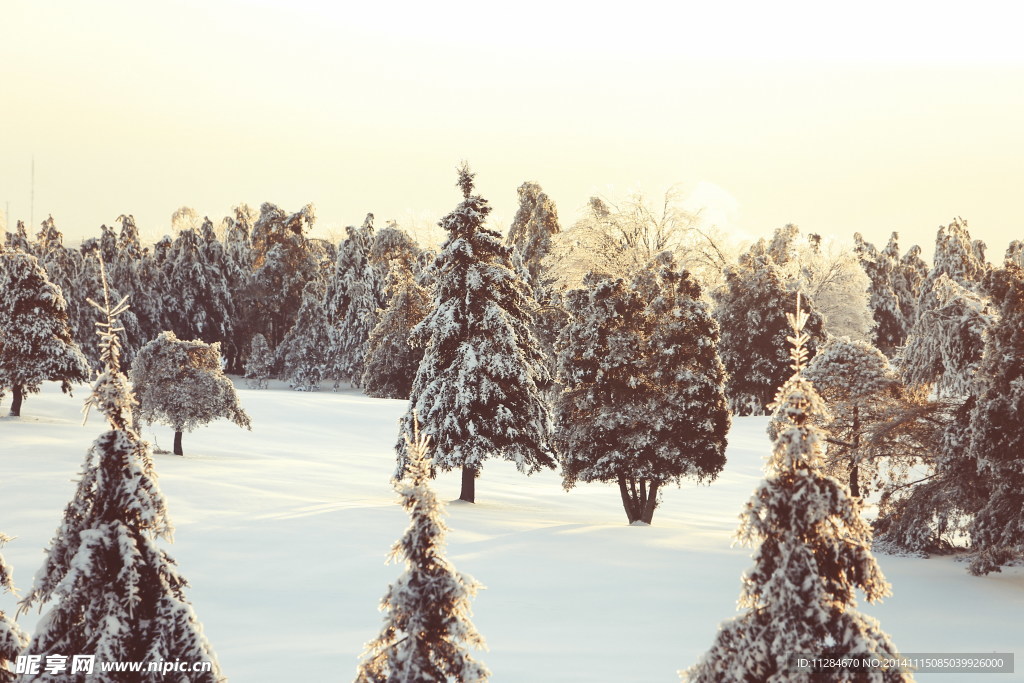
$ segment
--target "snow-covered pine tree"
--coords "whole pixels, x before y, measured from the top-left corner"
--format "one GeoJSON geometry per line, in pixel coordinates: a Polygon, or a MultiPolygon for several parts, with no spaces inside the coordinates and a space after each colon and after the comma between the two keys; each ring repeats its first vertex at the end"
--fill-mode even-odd
{"type": "Polygon", "coordinates": [[[302,300],[302,293],[306,283],[317,276],[320,264],[305,235],[315,222],[315,208],[310,203],[296,213],[288,214],[272,203],[263,203],[260,214],[253,227],[251,239],[253,275],[249,292],[245,299],[250,312],[260,325],[250,333],[263,332],[272,346],[279,346],[284,336],[293,324],[302,300]]]}
{"type": "Polygon", "coordinates": [[[209,343],[226,341],[232,333],[230,327],[231,319],[230,298],[221,263],[214,263],[207,260],[209,254],[205,240],[192,228],[181,230],[168,251],[165,263],[165,270],[168,287],[175,295],[170,299],[166,319],[170,330],[181,338],[201,339],[209,343]]]}
{"type": "Polygon", "coordinates": [[[362,376],[368,338],[378,319],[378,310],[384,306],[384,281],[387,270],[386,264],[372,262],[369,256],[375,241],[373,214],[368,214],[360,228],[346,227],[347,238],[340,246],[335,271],[335,279],[327,294],[328,316],[333,326],[332,343],[329,373],[337,382],[346,381],[358,386],[362,376]]]}
{"type": "MultiPolygon", "coordinates": [[[[28,637],[13,620],[11,620],[0,608],[0,683],[11,683],[15,680],[13,664],[17,657],[28,643],[28,637]]],[[[0,553],[0,594],[9,593],[15,593],[11,571],[0,553]]],[[[11,538],[0,532],[0,550],[11,538]]]]}
{"type": "MultiPolygon", "coordinates": [[[[803,329],[808,316],[798,304],[796,315],[789,314],[794,343],[791,351],[794,373],[776,394],[777,418],[782,421],[765,477],[742,514],[738,538],[749,545],[759,544],[753,558],[754,568],[744,577],[739,606],[747,611],[721,625],[711,648],[695,666],[681,673],[683,680],[698,683],[801,680],[840,681],[859,680],[860,669],[842,668],[797,672],[795,657],[802,654],[817,656],[833,653],[851,657],[896,654],[896,647],[877,621],[856,610],[855,591],[859,588],[872,603],[891,593],[871,551],[871,530],[861,517],[860,504],[842,483],[821,473],[824,434],[814,423],[828,414],[826,406],[804,374],[809,336],[803,329]]],[[[900,669],[873,670],[871,680],[910,681],[912,675],[900,669]]]]}
{"type": "Polygon", "coordinates": [[[900,298],[895,291],[894,280],[899,265],[898,236],[893,232],[886,250],[879,252],[873,244],[865,241],[860,233],[854,233],[855,252],[870,281],[869,294],[869,305],[875,325],[872,343],[890,357],[904,341],[910,324],[906,319],[902,310],[900,298]]]}
{"type": "Polygon", "coordinates": [[[252,339],[249,353],[244,369],[244,376],[251,388],[260,389],[267,388],[269,379],[273,371],[274,363],[274,355],[271,351],[265,337],[258,332],[252,339]]]}
{"type": "MultiPolygon", "coordinates": [[[[107,321],[99,324],[103,367],[86,402],[86,409],[95,408],[106,417],[109,427],[93,444],[86,456],[74,498],[69,503],[32,588],[19,605],[22,612],[54,602],[39,621],[28,650],[41,656],[74,654],[94,655],[99,662],[164,661],[210,662],[211,671],[179,676],[178,683],[216,683],[224,680],[215,655],[183,590],[189,585],[173,561],[156,543],[157,539],[171,540],[173,528],[167,515],[166,502],[158,486],[148,446],[132,428],[134,399],[120,365],[119,315],[125,311],[125,299],[113,308],[107,298],[100,309],[107,321]]],[[[132,683],[169,680],[161,671],[149,674],[107,672],[102,680],[111,683],[132,683]]],[[[41,683],[84,683],[95,680],[93,674],[64,672],[39,674],[32,679],[41,683]]]]}
{"type": "Polygon", "coordinates": [[[122,215],[117,218],[121,225],[117,243],[115,260],[108,263],[111,286],[117,293],[129,297],[131,308],[121,321],[126,333],[124,363],[129,364],[139,348],[166,328],[164,311],[169,309],[168,302],[178,293],[167,285],[164,274],[155,262],[148,249],[142,247],[137,226],[132,215],[122,215]]]}
{"type": "Polygon", "coordinates": [[[938,229],[934,265],[921,287],[916,318],[898,362],[905,381],[912,385],[931,385],[938,396],[965,398],[970,392],[972,380],[980,362],[984,345],[982,336],[991,319],[991,311],[980,281],[990,268],[984,258],[985,245],[979,241],[971,242],[966,223],[957,218],[949,226],[938,229]]]}
{"type": "Polygon", "coordinates": [[[971,412],[967,456],[975,461],[977,470],[987,484],[988,494],[983,506],[977,512],[970,527],[971,542],[975,555],[971,565],[972,573],[981,574],[998,571],[1000,566],[1024,555],[1024,422],[1021,418],[1024,413],[1024,269],[1009,260],[1003,269],[994,270],[985,278],[984,285],[998,312],[997,321],[986,331],[984,355],[980,364],[973,393],[976,398],[971,412]]]}
{"type": "MultiPolygon", "coordinates": [[[[784,276],[769,253],[748,253],[741,257],[738,264],[726,269],[726,286],[716,294],[715,316],[721,331],[719,350],[728,375],[727,393],[731,410],[738,415],[753,415],[766,414],[768,405],[787,375],[787,344],[788,326],[784,312],[792,295],[787,289],[784,276]]],[[[804,330],[809,334],[808,350],[812,357],[824,337],[824,323],[808,298],[802,296],[802,304],[810,316],[804,330]]]]}
{"type": "MultiPolygon", "coordinates": [[[[224,276],[233,301],[233,318],[231,326],[235,337],[234,341],[242,351],[251,347],[251,341],[261,328],[258,308],[251,303],[255,295],[253,280],[253,260],[254,256],[250,239],[252,210],[244,204],[234,208],[234,217],[225,217],[226,228],[224,240],[225,261],[224,266],[224,276]]],[[[244,372],[245,356],[243,352],[237,357],[229,360],[229,372],[244,372]]]]}
{"type": "Polygon", "coordinates": [[[470,576],[457,572],[444,555],[444,538],[448,529],[442,518],[443,506],[429,484],[431,466],[428,457],[428,442],[426,436],[419,433],[405,444],[407,481],[396,483],[401,505],[410,515],[410,525],[391,551],[389,561],[405,561],[406,569],[389,588],[381,602],[380,608],[385,614],[384,625],[379,636],[367,645],[355,679],[357,683],[441,683],[449,681],[470,682],[486,681],[491,672],[468,652],[469,648],[484,649],[486,644],[471,621],[470,600],[482,586],[470,576]]]}
{"type": "Polygon", "coordinates": [[[518,188],[519,206],[511,224],[506,241],[508,245],[518,250],[529,276],[528,283],[535,294],[542,285],[543,261],[551,250],[551,238],[560,232],[557,210],[555,204],[543,191],[540,185],[534,182],[525,182],[518,188]]]}
{"type": "Polygon", "coordinates": [[[25,394],[38,392],[42,381],[59,381],[63,392],[70,393],[73,383],[86,381],[90,375],[88,361],[72,338],[68,321],[66,304],[61,289],[49,281],[46,272],[33,255],[4,248],[0,253],[0,392],[5,386],[12,390],[11,416],[19,416],[25,394]]]}
{"type": "Polygon", "coordinates": [[[651,523],[661,487],[688,477],[710,482],[723,469],[730,416],[724,392],[725,372],[718,354],[718,328],[701,297],[700,288],[687,271],[678,269],[667,251],[628,286],[620,279],[591,275],[584,281],[588,288],[571,291],[566,298],[571,318],[559,338],[559,381],[564,387],[556,404],[556,433],[565,488],[571,488],[579,481],[617,482],[628,522],[651,523]]]}
{"type": "Polygon", "coordinates": [[[868,342],[841,337],[828,340],[805,371],[805,378],[811,381],[829,406],[833,417],[826,425],[828,447],[823,463],[823,472],[837,478],[848,477],[850,494],[860,498],[863,481],[869,491],[882,485],[879,476],[880,459],[887,455],[886,451],[877,452],[868,441],[865,431],[884,418],[894,400],[898,400],[898,377],[883,353],[868,342]]]}
{"type": "Polygon", "coordinates": [[[1014,240],[1008,247],[1004,259],[1007,264],[1015,264],[1024,269],[1024,241],[1020,240],[1014,240]]]}
{"type": "Polygon", "coordinates": [[[385,291],[387,303],[367,341],[361,385],[368,396],[383,398],[407,399],[410,395],[413,381],[423,355],[423,346],[410,344],[410,336],[413,328],[420,323],[430,310],[431,302],[430,291],[418,282],[414,270],[417,265],[418,250],[411,238],[402,231],[389,227],[379,232],[370,256],[371,262],[389,265],[385,291]]]}
{"type": "Polygon", "coordinates": [[[324,287],[318,280],[311,280],[305,287],[301,306],[294,324],[276,351],[278,364],[281,368],[281,377],[290,383],[296,391],[318,391],[324,378],[329,348],[329,331],[323,303],[324,287]]]}
{"type": "Polygon", "coordinates": [[[229,419],[239,426],[250,429],[250,418],[240,406],[238,396],[232,383],[223,373],[219,344],[207,344],[199,340],[181,341],[171,332],[163,332],[139,351],[131,367],[130,377],[139,406],[139,418],[149,423],[162,422],[174,428],[174,454],[183,455],[181,444],[182,432],[191,430],[218,418],[229,419]]]}
{"type": "MultiPolygon", "coordinates": [[[[433,266],[436,284],[432,310],[414,330],[414,338],[426,348],[414,382],[409,409],[402,421],[401,434],[410,434],[413,413],[419,416],[424,433],[432,439],[435,451],[434,464],[445,471],[462,467],[462,501],[475,502],[475,480],[485,458],[497,456],[514,462],[520,471],[528,474],[556,464],[549,445],[551,422],[548,406],[538,388],[551,381],[532,331],[532,301],[525,283],[511,269],[511,250],[501,244],[500,234],[482,225],[492,209],[485,199],[473,193],[473,174],[465,164],[457,174],[464,201],[439,223],[450,234],[433,266]]],[[[404,438],[398,445],[397,476],[402,476],[404,461],[404,438]]]]}

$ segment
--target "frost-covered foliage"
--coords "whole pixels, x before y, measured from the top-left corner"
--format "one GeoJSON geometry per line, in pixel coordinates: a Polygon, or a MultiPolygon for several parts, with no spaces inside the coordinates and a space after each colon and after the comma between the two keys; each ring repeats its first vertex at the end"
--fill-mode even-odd
{"type": "Polygon", "coordinates": [[[169,425],[176,433],[175,454],[180,455],[180,434],[219,418],[229,419],[239,426],[250,428],[249,417],[239,404],[239,398],[231,381],[223,374],[219,343],[207,344],[199,340],[181,341],[171,332],[164,332],[139,351],[131,368],[131,380],[139,406],[138,417],[148,423],[159,422],[169,425]]]}
{"type": "Polygon", "coordinates": [[[900,255],[897,233],[893,232],[885,249],[879,252],[873,244],[864,241],[859,233],[854,235],[856,253],[870,281],[870,300],[869,305],[875,324],[873,339],[874,345],[891,357],[903,345],[916,318],[916,311],[921,285],[928,272],[925,264],[920,258],[920,248],[914,245],[904,256],[900,255]]]}
{"type": "Polygon", "coordinates": [[[320,253],[305,235],[315,222],[315,209],[311,203],[297,212],[288,214],[272,203],[263,203],[252,230],[251,236],[253,273],[244,301],[257,326],[249,333],[262,332],[273,346],[278,347],[293,323],[302,302],[302,293],[306,283],[318,275],[321,265],[320,253]]]}
{"type": "MultiPolygon", "coordinates": [[[[0,609],[0,683],[10,683],[15,680],[13,663],[28,642],[28,637],[13,620],[12,620],[0,609]]],[[[14,592],[14,587],[11,571],[0,554],[0,595],[14,592]]],[[[0,532],[0,550],[11,538],[0,532]]]]}
{"type": "Polygon", "coordinates": [[[534,182],[525,182],[518,188],[519,206],[508,232],[506,243],[515,248],[522,260],[523,265],[528,275],[527,282],[535,293],[543,284],[542,280],[543,262],[551,249],[552,237],[560,232],[557,210],[555,204],[543,191],[540,185],[534,182]]]}
{"type": "Polygon", "coordinates": [[[325,374],[329,351],[329,326],[326,317],[323,302],[324,289],[320,282],[314,280],[307,283],[303,296],[302,304],[294,324],[276,351],[279,364],[281,368],[281,378],[286,380],[294,389],[302,391],[318,391],[325,374]]]}
{"type": "MultiPolygon", "coordinates": [[[[806,317],[800,312],[790,318],[794,329],[793,374],[778,391],[776,402],[781,423],[764,479],[742,514],[738,540],[756,547],[753,567],[744,577],[739,606],[745,612],[721,625],[711,648],[695,666],[681,673],[683,680],[704,683],[764,681],[838,681],[861,680],[849,667],[810,673],[795,670],[793,658],[800,654],[819,655],[870,656],[897,652],[893,642],[876,621],[856,610],[856,590],[860,589],[871,603],[891,593],[870,549],[871,531],[861,516],[861,505],[843,484],[821,472],[825,434],[814,423],[827,418],[827,407],[800,370],[806,359],[807,334],[800,330],[806,317]]],[[[901,671],[873,669],[865,680],[908,681],[913,677],[901,671]]]]}
{"type": "MultiPolygon", "coordinates": [[[[22,611],[51,604],[40,620],[27,651],[40,656],[77,654],[94,655],[99,662],[150,661],[211,661],[212,672],[169,679],[160,673],[107,673],[103,679],[112,683],[174,680],[180,683],[212,683],[224,680],[213,651],[184,592],[188,584],[166,552],[157,545],[157,538],[171,540],[172,532],[164,498],[158,486],[148,445],[132,427],[134,400],[125,377],[121,372],[118,315],[124,311],[124,302],[112,309],[108,301],[102,309],[107,318],[100,328],[103,370],[96,380],[85,406],[97,409],[107,420],[110,429],[99,436],[87,453],[74,498],[69,503],[32,588],[19,605],[22,611]]],[[[32,681],[59,683],[85,683],[96,679],[91,674],[62,672],[38,674],[32,681]]]]}
{"type": "Polygon", "coordinates": [[[983,345],[982,335],[992,320],[992,312],[987,297],[956,282],[943,273],[938,276],[921,300],[919,317],[898,360],[906,383],[914,385],[930,385],[941,397],[963,397],[967,395],[981,361],[983,345]]]}
{"type": "Polygon", "coordinates": [[[790,224],[776,230],[770,242],[763,239],[752,245],[748,253],[750,257],[769,256],[779,269],[788,290],[801,292],[814,301],[816,311],[821,315],[826,333],[833,336],[848,336],[855,339],[869,339],[874,325],[870,309],[870,281],[856,256],[848,247],[814,234],[803,236],[797,226],[790,224]]]}
{"type": "MultiPolygon", "coordinates": [[[[728,375],[727,392],[731,410],[737,415],[758,415],[766,413],[778,386],[787,378],[787,338],[789,331],[784,312],[792,298],[784,276],[769,253],[748,253],[734,266],[726,269],[726,284],[716,295],[715,315],[721,331],[719,350],[728,375]]],[[[810,335],[808,350],[812,355],[824,338],[824,325],[811,300],[804,299],[803,304],[810,315],[805,331],[810,335]]]]}
{"type": "Polygon", "coordinates": [[[174,294],[165,313],[168,329],[184,339],[201,339],[209,343],[223,343],[231,338],[231,297],[224,274],[224,259],[223,248],[213,235],[211,223],[207,218],[199,232],[190,228],[181,231],[170,246],[163,267],[168,286],[174,294]]]}
{"type": "MultiPolygon", "coordinates": [[[[418,416],[424,433],[430,437],[435,447],[434,465],[446,471],[459,466],[463,471],[462,499],[474,502],[474,480],[485,459],[494,455],[514,462],[521,472],[531,473],[543,467],[555,467],[549,443],[551,424],[549,409],[539,389],[551,381],[532,331],[532,300],[526,285],[511,268],[511,249],[501,244],[500,235],[482,224],[492,209],[483,197],[473,194],[473,175],[464,165],[459,171],[458,184],[463,193],[463,202],[439,222],[450,235],[432,267],[436,284],[432,310],[413,332],[414,343],[424,344],[425,352],[413,385],[409,411],[403,419],[401,433],[410,434],[413,414],[418,416]]],[[[399,443],[397,477],[404,469],[404,441],[399,443]]]]}
{"type": "Polygon", "coordinates": [[[260,389],[266,389],[274,366],[274,355],[270,349],[265,337],[258,332],[252,339],[248,356],[244,370],[244,376],[251,388],[260,389]]]}
{"type": "MultiPolygon", "coordinates": [[[[334,279],[327,293],[327,312],[333,327],[329,373],[337,381],[346,381],[358,386],[362,377],[367,341],[378,320],[378,312],[384,305],[384,282],[387,265],[369,258],[375,242],[372,214],[367,214],[362,227],[346,227],[347,238],[339,247],[334,279]]],[[[381,251],[387,252],[387,246],[382,245],[381,251]]],[[[394,237],[393,233],[388,233],[387,239],[394,237]]]]}
{"type": "Polygon", "coordinates": [[[411,331],[430,313],[431,297],[429,290],[419,283],[414,272],[418,250],[405,233],[394,228],[385,228],[378,236],[371,254],[371,262],[389,264],[385,290],[387,303],[367,341],[361,385],[369,397],[407,399],[410,395],[414,378],[423,356],[423,346],[410,344],[411,331]]]}
{"type": "Polygon", "coordinates": [[[0,253],[0,395],[5,387],[12,390],[11,415],[19,415],[24,394],[37,392],[43,381],[59,381],[64,392],[69,394],[73,383],[86,381],[90,375],[88,361],[72,338],[68,320],[66,304],[60,287],[50,282],[45,271],[33,255],[4,248],[0,253]]]}
{"type": "Polygon", "coordinates": [[[1018,240],[1014,240],[1008,247],[1003,261],[1007,264],[1014,264],[1024,269],[1024,241],[1018,240]]]}
{"type": "Polygon", "coordinates": [[[569,489],[579,481],[617,482],[628,521],[651,523],[661,486],[689,477],[710,482],[724,468],[726,439],[730,418],[724,391],[725,372],[718,354],[718,328],[701,299],[701,290],[687,271],[678,269],[668,253],[627,283],[622,280],[593,274],[585,280],[586,288],[571,291],[565,298],[571,318],[559,338],[558,374],[563,387],[556,404],[556,434],[564,485],[569,489]]]}
{"type": "Polygon", "coordinates": [[[949,226],[938,229],[934,265],[921,287],[916,319],[898,362],[907,384],[931,385],[941,397],[963,397],[968,394],[972,379],[980,362],[983,345],[982,333],[992,320],[987,298],[982,290],[981,281],[990,268],[984,258],[985,245],[979,241],[971,241],[965,222],[957,218],[949,226]]]}
{"type": "Polygon", "coordinates": [[[688,198],[681,195],[677,186],[665,192],[659,203],[653,204],[641,193],[634,193],[617,205],[598,197],[592,197],[584,216],[571,227],[555,236],[546,263],[550,276],[564,288],[578,287],[589,272],[600,272],[627,279],[644,268],[660,253],[668,251],[701,282],[710,285],[719,283],[724,266],[730,261],[729,248],[714,226],[707,226],[698,213],[688,209],[688,198]]]}
{"type": "Polygon", "coordinates": [[[976,462],[978,472],[986,482],[987,496],[970,527],[972,547],[977,553],[971,566],[973,573],[986,573],[999,570],[999,566],[1024,555],[1024,284],[1024,269],[1013,263],[1007,263],[1005,268],[993,271],[985,280],[984,285],[998,311],[998,322],[987,330],[985,348],[973,393],[977,397],[970,415],[967,455],[976,462]]]}
{"type": "Polygon", "coordinates": [[[443,507],[429,484],[431,467],[426,438],[418,434],[416,439],[406,444],[406,480],[396,484],[402,506],[410,515],[410,525],[392,549],[389,561],[405,561],[405,570],[389,588],[381,602],[380,608],[385,614],[384,625],[379,636],[367,644],[356,678],[357,683],[438,683],[450,681],[469,682],[486,681],[491,673],[484,665],[472,657],[468,650],[485,648],[484,640],[471,622],[470,601],[482,586],[473,578],[457,571],[444,556],[444,538],[448,529],[443,520],[443,507]]]}
{"type": "Polygon", "coordinates": [[[890,411],[893,402],[900,400],[898,378],[884,354],[869,343],[844,337],[829,339],[806,369],[805,377],[812,382],[831,409],[832,419],[824,426],[829,435],[827,453],[823,463],[824,473],[837,478],[848,477],[851,494],[860,498],[862,485],[868,492],[881,488],[887,478],[880,469],[881,459],[889,455],[889,451],[873,449],[865,434],[890,411]]]}

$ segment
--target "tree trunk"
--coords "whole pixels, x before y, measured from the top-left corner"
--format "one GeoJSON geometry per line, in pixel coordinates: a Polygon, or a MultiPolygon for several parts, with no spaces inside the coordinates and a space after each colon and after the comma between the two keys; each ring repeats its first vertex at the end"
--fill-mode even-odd
{"type": "Polygon", "coordinates": [[[853,407],[853,423],[852,425],[853,437],[852,441],[853,445],[852,461],[850,471],[850,489],[852,496],[860,498],[859,477],[859,466],[858,468],[860,439],[859,428],[860,430],[859,407],[856,403],[853,407]]]}
{"type": "Polygon", "coordinates": [[[19,384],[15,384],[12,388],[12,403],[10,411],[10,416],[20,416],[20,412],[24,394],[23,386],[19,384]]]}
{"type": "Polygon", "coordinates": [[[462,472],[462,488],[460,496],[460,500],[475,504],[475,480],[478,475],[478,470],[471,466],[463,465],[462,472]]]}
{"type": "Polygon", "coordinates": [[[174,438],[173,453],[180,456],[183,455],[182,446],[182,431],[175,431],[174,438]]]}
{"type": "Polygon", "coordinates": [[[658,481],[651,481],[647,495],[647,499],[643,509],[642,521],[648,524],[652,523],[653,516],[657,503],[657,495],[660,485],[658,481]]]}
{"type": "Polygon", "coordinates": [[[630,486],[635,495],[636,488],[634,479],[629,481],[629,486],[627,486],[627,481],[625,477],[620,475],[618,479],[620,493],[624,509],[627,515],[628,522],[631,524],[639,518],[639,514],[636,508],[635,500],[634,496],[630,494],[630,486]]]}

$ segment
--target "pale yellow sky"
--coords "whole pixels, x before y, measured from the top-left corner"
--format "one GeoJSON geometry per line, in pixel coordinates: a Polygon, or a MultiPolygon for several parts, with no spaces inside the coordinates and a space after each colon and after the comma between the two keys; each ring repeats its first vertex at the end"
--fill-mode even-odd
{"type": "Polygon", "coordinates": [[[70,241],[98,233],[98,225],[130,212],[151,238],[168,232],[171,212],[185,204],[218,220],[236,204],[272,201],[291,211],[313,201],[323,231],[359,223],[368,211],[383,220],[433,222],[458,203],[453,168],[464,158],[478,171],[478,188],[493,203],[498,224],[507,224],[516,209],[516,187],[525,180],[537,180],[557,203],[564,224],[571,223],[593,193],[619,198],[636,186],[657,195],[676,182],[706,198],[727,228],[758,236],[791,221],[806,231],[851,236],[856,229],[880,244],[897,229],[905,246],[918,241],[929,255],[937,226],[962,215],[997,259],[1011,239],[1024,239],[1024,44],[1010,3],[882,3],[761,2],[580,4],[533,0],[490,8],[475,2],[365,3],[358,8],[309,1],[37,2],[3,0],[0,13],[0,214],[9,206],[11,221],[30,218],[30,167],[35,157],[35,225],[51,212],[70,241]]]}

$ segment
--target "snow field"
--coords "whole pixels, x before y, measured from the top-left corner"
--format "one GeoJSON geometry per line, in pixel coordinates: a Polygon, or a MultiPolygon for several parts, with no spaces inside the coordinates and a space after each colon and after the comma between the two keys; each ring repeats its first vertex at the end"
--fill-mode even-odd
{"type": "MultiPolygon", "coordinates": [[[[243,408],[253,417],[251,433],[222,420],[184,436],[185,457],[155,454],[156,467],[177,533],[169,550],[192,585],[187,593],[229,679],[235,683],[351,680],[364,643],[376,635],[382,621],[376,605],[401,567],[383,564],[385,555],[408,523],[390,483],[398,421],[407,402],[367,398],[356,392],[254,391],[237,382],[243,408]]],[[[477,484],[478,504],[449,504],[448,556],[458,568],[487,586],[473,602],[474,622],[490,646],[479,658],[494,672],[493,681],[672,681],[710,646],[718,623],[734,614],[742,573],[750,566],[749,549],[730,546],[739,513],[757,482],[770,445],[764,430],[768,418],[735,418],[724,472],[711,486],[666,487],[652,527],[627,526],[616,487],[590,484],[565,493],[556,472],[544,472],[526,479],[507,463],[488,461],[477,484]]],[[[879,620],[903,652],[1014,652],[1024,658],[1024,567],[973,578],[952,558],[878,557],[895,594],[880,605],[859,605],[879,620]]],[[[106,428],[95,414],[81,427],[82,386],[71,399],[48,383],[40,394],[27,397],[21,418],[0,417],[0,531],[16,537],[3,551],[23,592],[29,588],[70,496],[87,447],[106,428]]],[[[1015,675],[920,675],[919,680],[978,681],[1024,680],[1024,660],[1015,675]]],[[[434,485],[442,501],[458,496],[459,472],[440,474],[434,485]]],[[[144,428],[144,437],[169,450],[173,433],[165,427],[144,428]]],[[[0,595],[0,610],[15,612],[15,599],[0,595]]],[[[19,620],[27,631],[35,626],[35,611],[19,620]]]]}

